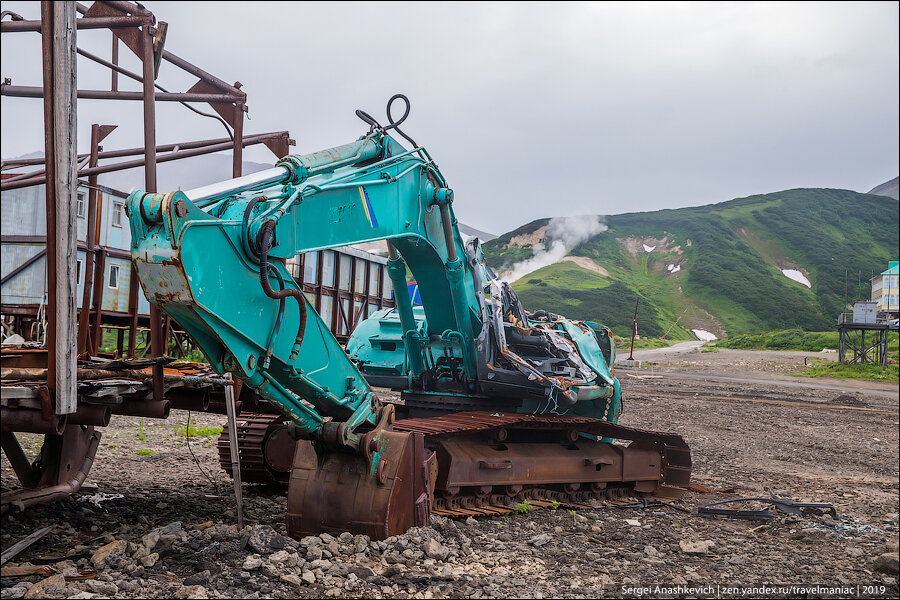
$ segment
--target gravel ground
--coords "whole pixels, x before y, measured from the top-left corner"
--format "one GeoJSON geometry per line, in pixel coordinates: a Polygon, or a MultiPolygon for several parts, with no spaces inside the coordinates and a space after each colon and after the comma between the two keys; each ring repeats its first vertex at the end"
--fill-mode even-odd
{"type": "MultiPolygon", "coordinates": [[[[71,499],[2,516],[3,549],[41,527],[55,523],[56,529],[4,567],[49,561],[57,574],[2,578],[2,598],[179,597],[380,597],[423,598],[655,596],[713,597],[734,595],[724,586],[799,585],[851,586],[839,596],[897,597],[898,548],[898,385],[832,380],[800,380],[801,386],[785,375],[814,354],[720,350],[716,353],[657,354],[644,359],[656,363],[640,370],[617,369],[626,398],[622,424],[681,433],[692,448],[695,482],[712,489],[734,488],[734,492],[687,493],[679,504],[689,513],[662,506],[644,509],[599,506],[588,511],[540,510],[524,515],[457,520],[434,518],[432,525],[380,543],[349,534],[292,540],[284,536],[285,491],[276,487],[244,486],[246,530],[237,532],[230,481],[218,466],[214,437],[193,438],[190,447],[201,466],[196,465],[181,433],[187,414],[176,410],[167,422],[118,417],[106,428],[86,489],[71,499]],[[769,523],[704,519],[695,513],[701,503],[771,493],[800,500],[833,503],[839,516],[782,516],[769,523]],[[82,571],[96,571],[95,579],[77,580],[82,571]],[[651,589],[657,585],[682,587],[673,591],[651,589]]],[[[191,422],[201,426],[220,426],[225,417],[193,414],[191,422]]],[[[4,456],[2,479],[4,490],[14,482],[4,456]]],[[[811,597],[828,595],[822,589],[805,594],[811,597]]]]}

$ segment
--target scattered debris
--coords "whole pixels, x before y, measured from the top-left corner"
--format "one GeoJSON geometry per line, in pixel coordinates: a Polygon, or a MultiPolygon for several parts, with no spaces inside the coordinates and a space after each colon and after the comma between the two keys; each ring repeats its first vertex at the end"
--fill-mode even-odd
{"type": "Polygon", "coordinates": [[[815,503],[801,502],[787,498],[778,498],[748,497],[721,501],[702,506],[698,510],[699,515],[709,517],[723,517],[767,521],[773,519],[777,511],[787,514],[801,515],[806,511],[811,511],[815,514],[829,513],[836,520],[837,514],[833,505],[826,503],[815,503]],[[758,509],[754,510],[742,509],[714,508],[721,505],[748,502],[759,502],[772,505],[772,509],[758,509]]]}
{"type": "Polygon", "coordinates": [[[668,502],[654,499],[640,498],[638,502],[627,504],[617,504],[612,506],[616,508],[639,508],[643,509],[659,507],[669,507],[682,512],[691,513],[691,510],[678,505],[673,502],[668,502]]]}
{"type": "Polygon", "coordinates": [[[6,578],[25,577],[36,575],[46,577],[57,573],[52,567],[44,565],[23,564],[22,565],[3,567],[0,571],[0,577],[6,578]]]}
{"type": "Polygon", "coordinates": [[[22,540],[18,542],[2,553],[0,557],[0,565],[6,564],[9,560],[39,540],[55,528],[55,525],[50,525],[39,530],[31,534],[22,540]]]}
{"type": "Polygon", "coordinates": [[[90,502],[96,506],[99,507],[101,503],[110,500],[119,499],[125,497],[121,494],[108,494],[101,492],[99,492],[89,496],[80,496],[78,499],[82,501],[90,502]]]}

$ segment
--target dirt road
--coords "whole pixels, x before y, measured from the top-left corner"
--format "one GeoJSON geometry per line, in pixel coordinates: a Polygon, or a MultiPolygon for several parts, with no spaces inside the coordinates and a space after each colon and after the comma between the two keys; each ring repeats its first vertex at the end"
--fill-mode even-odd
{"type": "MultiPolygon", "coordinates": [[[[2,548],[49,523],[59,528],[16,558],[13,563],[71,554],[69,561],[53,563],[62,572],[96,569],[96,580],[60,581],[56,592],[46,577],[2,578],[2,598],[28,597],[418,597],[634,597],[638,585],[681,585],[694,591],[661,593],[657,596],[725,597],[720,586],[779,584],[850,586],[842,595],[897,596],[898,486],[898,387],[846,381],[802,380],[793,387],[787,374],[803,363],[803,354],[719,350],[657,355],[650,367],[638,370],[615,369],[624,389],[626,425],[681,433],[692,448],[695,482],[712,489],[734,489],[717,493],[687,493],[678,505],[686,510],[597,507],[572,514],[562,509],[457,521],[436,518],[432,526],[379,544],[354,536],[308,538],[300,542],[283,538],[285,499],[280,488],[244,486],[248,529],[236,532],[228,479],[219,468],[212,437],[192,442],[204,476],[175,427],[184,424],[185,414],[175,411],[167,423],[117,417],[106,431],[89,481],[97,486],[63,502],[3,516],[2,548]],[[784,515],[768,523],[706,519],[695,514],[700,505],[719,500],[772,493],[800,500],[833,503],[838,517],[784,515]],[[97,549],[112,544],[110,557],[98,559],[97,549]],[[137,450],[153,450],[156,454],[140,456],[137,450]]],[[[207,425],[220,424],[224,418],[204,415],[194,420],[207,425]]],[[[3,487],[12,482],[4,457],[3,487]]]]}

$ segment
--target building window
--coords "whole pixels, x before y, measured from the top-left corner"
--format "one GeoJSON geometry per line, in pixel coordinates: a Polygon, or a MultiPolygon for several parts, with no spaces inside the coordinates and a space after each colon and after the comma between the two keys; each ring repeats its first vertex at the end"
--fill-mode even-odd
{"type": "Polygon", "coordinates": [[[77,218],[84,218],[86,210],[86,195],[84,191],[77,191],[77,218]]]}
{"type": "Polygon", "coordinates": [[[323,274],[321,284],[326,287],[335,287],[335,255],[334,251],[326,250],[321,253],[323,267],[322,272],[323,274]]]}
{"type": "Polygon", "coordinates": [[[366,281],[366,261],[361,258],[355,258],[354,292],[361,293],[365,291],[366,281]]]}
{"type": "Polygon", "coordinates": [[[80,260],[76,260],[76,285],[80,284],[81,282],[82,267],[83,261],[79,259],[80,260]]]}
{"type": "Polygon", "coordinates": [[[110,266],[108,287],[117,289],[119,286],[119,266],[115,265],[110,266]]]}
{"type": "Polygon", "coordinates": [[[373,262],[370,264],[369,281],[369,295],[376,296],[379,294],[379,287],[382,268],[380,264],[373,262]]]}
{"type": "Polygon", "coordinates": [[[304,253],[304,263],[303,282],[309,284],[316,284],[317,282],[318,259],[319,253],[315,251],[304,253]]]}
{"type": "Polygon", "coordinates": [[[123,222],[124,204],[120,202],[113,202],[112,226],[117,227],[123,227],[123,222]]]}
{"type": "Polygon", "coordinates": [[[351,273],[353,261],[351,256],[344,254],[338,254],[339,258],[339,288],[342,290],[351,290],[351,273]]]}

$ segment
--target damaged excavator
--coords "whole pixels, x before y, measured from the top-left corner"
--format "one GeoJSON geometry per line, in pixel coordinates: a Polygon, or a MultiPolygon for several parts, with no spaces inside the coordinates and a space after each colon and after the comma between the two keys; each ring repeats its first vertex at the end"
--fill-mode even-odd
{"type": "Polygon", "coordinates": [[[369,127],[357,141],[310,154],[285,156],[272,169],[190,191],[156,194],[134,191],[127,203],[132,229],[132,257],[146,296],[192,336],[218,373],[232,373],[256,399],[245,404],[237,434],[250,481],[288,481],[287,531],[293,536],[349,531],[380,539],[429,523],[430,512],[536,498],[582,501],[598,496],[628,493],[680,496],[690,481],[691,452],[680,436],[618,425],[622,392],[613,371],[613,332],[598,323],[574,321],[545,311],[525,312],[514,291],[486,266],[477,238],[465,243],[457,228],[452,191],[431,155],[399,128],[409,114],[409,101],[399,93],[388,102],[386,126],[361,110],[356,113],[369,127]],[[359,325],[344,351],[284,266],[284,261],[299,253],[379,240],[388,242],[388,271],[394,290],[406,290],[408,270],[417,282],[423,305],[414,307],[406,293],[396,294],[397,307],[379,312],[359,325]],[[399,389],[400,401],[380,397],[372,387],[399,389]],[[395,122],[391,109],[396,100],[405,103],[404,115],[395,122]],[[392,134],[402,137],[411,147],[406,149],[392,134]]]}

